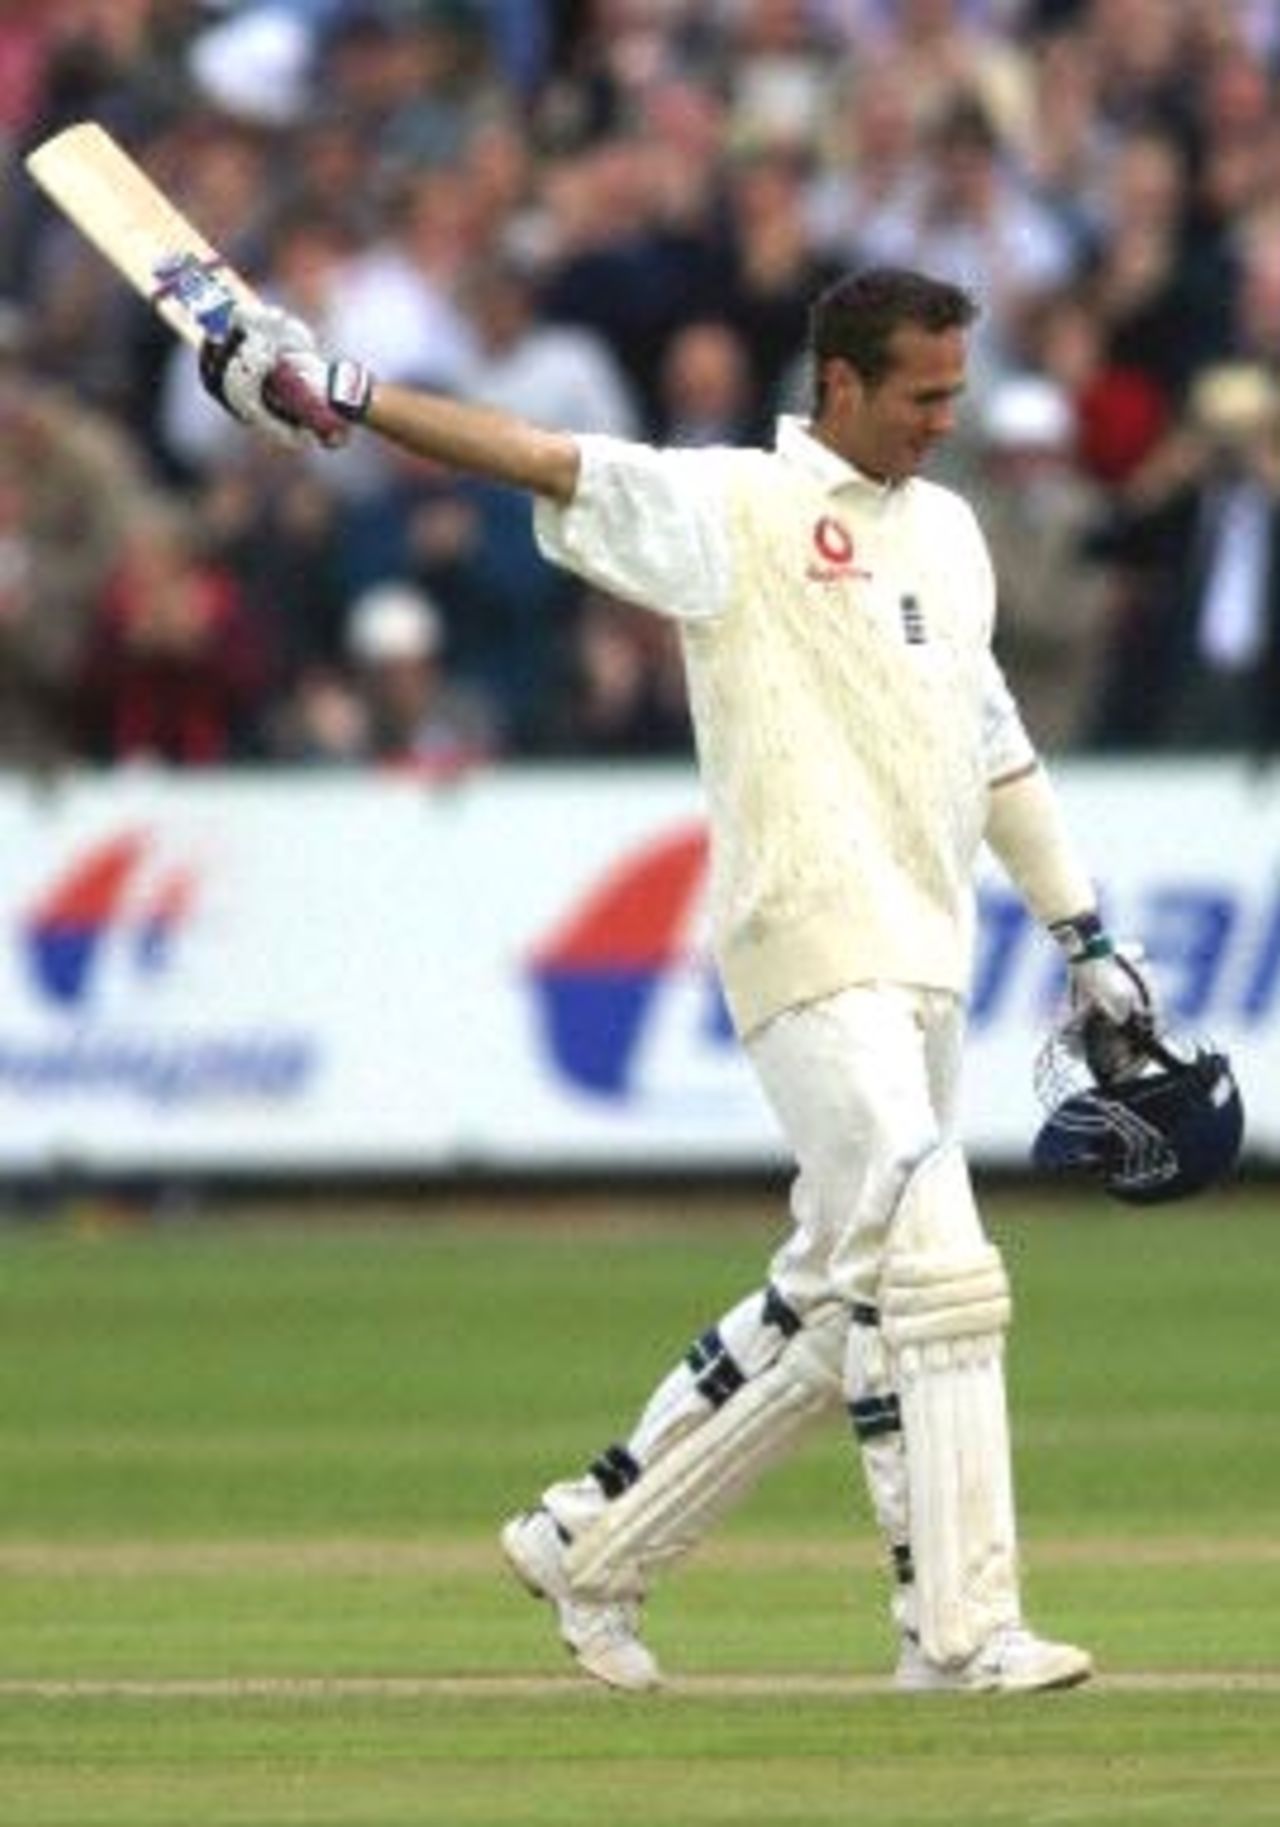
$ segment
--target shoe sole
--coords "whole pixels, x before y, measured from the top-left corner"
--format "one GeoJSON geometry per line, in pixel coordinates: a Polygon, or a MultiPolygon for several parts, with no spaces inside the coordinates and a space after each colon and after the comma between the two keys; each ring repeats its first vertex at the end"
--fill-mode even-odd
{"type": "Polygon", "coordinates": [[[1023,1686],[1013,1685],[993,1690],[1013,1693],[1031,1693],[1069,1690],[1087,1683],[1094,1673],[1092,1663],[1068,1670],[1055,1677],[1023,1686]]]}
{"type": "Polygon", "coordinates": [[[1050,1678],[1022,1683],[993,1680],[989,1682],[954,1682],[941,1678],[919,1680],[899,1679],[894,1683],[897,1691],[910,1694],[1007,1694],[1028,1695],[1037,1693],[1065,1691],[1086,1684],[1095,1672],[1091,1663],[1061,1673],[1050,1678]]]}

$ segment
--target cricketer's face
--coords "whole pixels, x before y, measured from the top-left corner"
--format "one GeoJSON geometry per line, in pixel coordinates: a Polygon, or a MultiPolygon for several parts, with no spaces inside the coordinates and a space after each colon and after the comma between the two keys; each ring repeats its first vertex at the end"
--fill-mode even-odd
{"type": "Polygon", "coordinates": [[[813,429],[822,440],[861,471],[883,481],[900,481],[917,472],[934,446],[954,430],[956,404],[966,379],[967,339],[961,328],[932,333],[913,325],[901,325],[890,340],[891,366],[877,382],[867,383],[848,362],[835,357],[826,364],[826,389],[822,411],[813,429]]]}

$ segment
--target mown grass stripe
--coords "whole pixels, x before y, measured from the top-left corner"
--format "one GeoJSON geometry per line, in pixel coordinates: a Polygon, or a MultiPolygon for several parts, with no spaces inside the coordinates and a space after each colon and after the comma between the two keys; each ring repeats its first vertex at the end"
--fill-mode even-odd
{"type": "MultiPolygon", "coordinates": [[[[0,1699],[189,1701],[194,1700],[307,1700],[456,1698],[490,1700],[567,1697],[595,1694],[608,1699],[607,1691],[568,1673],[562,1676],[300,1677],[145,1678],[0,1680],[0,1699]]],[[[777,1697],[782,1699],[879,1697],[896,1691],[888,1676],[784,1674],[686,1675],[668,1681],[660,1693],[666,1697],[723,1700],[777,1697]]],[[[1123,1671],[1096,1676],[1088,1691],[1107,1693],[1280,1693],[1280,1670],[1123,1671]]],[[[919,1696],[904,1696],[904,1700],[919,1705],[919,1696]]],[[[651,1705],[649,1697],[628,1705],[651,1705]]]]}

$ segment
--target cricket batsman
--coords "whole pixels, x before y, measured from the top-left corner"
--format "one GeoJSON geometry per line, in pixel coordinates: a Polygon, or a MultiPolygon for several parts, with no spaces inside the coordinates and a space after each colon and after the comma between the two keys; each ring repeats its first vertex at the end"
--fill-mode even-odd
{"type": "Polygon", "coordinates": [[[661,1673],[641,1634],[642,1604],[655,1576],[686,1553],[816,1417],[848,1412],[892,1572],[898,1686],[912,1690],[1032,1690],[1075,1686],[1092,1672],[1086,1650],[1036,1635],[1022,1616],[1003,1360],[1011,1304],[1005,1270],[980,1221],[957,1128],[957,1097],[974,921],[973,869],[984,838],[1064,953],[1075,1009],[1122,1026],[1141,1016],[1147,989],[1102,928],[1093,886],[991,651],[996,592],[986,544],[967,502],[918,472],[952,427],[977,306],[963,290],[909,270],[853,273],[818,296],[811,313],[812,412],[780,420],[772,449],[655,449],[614,438],[549,432],[496,411],[381,382],[355,361],[321,353],[307,327],[277,311],[241,310],[228,336],[203,346],[204,384],[239,419],[284,439],[339,444],[358,426],[441,463],[530,491],[543,553],[596,586],[677,621],[712,832],[713,943],[734,1025],[795,1158],[790,1231],[759,1287],[712,1324],[659,1384],[632,1429],[503,1528],[502,1547],[518,1578],[552,1607],[560,1634],[585,1672],[620,1689],[649,1689],[661,1673]]]}

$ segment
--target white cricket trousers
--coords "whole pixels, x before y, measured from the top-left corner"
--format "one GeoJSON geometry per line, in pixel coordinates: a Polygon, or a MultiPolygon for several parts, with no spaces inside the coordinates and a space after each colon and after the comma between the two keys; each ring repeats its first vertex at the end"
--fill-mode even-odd
{"type": "Polygon", "coordinates": [[[890,1220],[910,1172],[932,1150],[954,1134],[965,1014],[961,1000],[947,993],[895,985],[861,985],[779,1015],[750,1037],[746,1051],[796,1160],[797,1170],[791,1193],[792,1233],[773,1258],[769,1279],[800,1315],[826,1300],[874,1302],[890,1220]]]}
{"type": "MultiPolygon", "coordinates": [[[[852,1313],[859,1304],[875,1306],[881,1263],[894,1209],[914,1168],[951,1133],[954,1121],[964,1012],[957,997],[895,985],[865,985],[781,1014],[748,1039],[747,1052],[796,1158],[791,1234],[771,1260],[768,1288],[749,1294],[707,1331],[655,1389],[629,1436],[607,1448],[583,1477],[557,1482],[542,1497],[567,1537],[577,1536],[615,1502],[637,1513],[624,1567],[655,1567],[683,1551],[729,1502],[733,1480],[720,1462],[739,1454],[731,1396],[742,1384],[765,1376],[797,1329],[809,1333],[829,1356],[829,1387],[819,1400],[834,1406],[874,1394],[850,1342],[852,1313]],[[696,1520],[672,1519],[649,1497],[679,1461],[676,1449],[705,1455],[704,1497],[696,1520]]],[[[758,1425],[753,1470],[791,1446],[798,1413],[776,1372],[776,1432],[767,1417],[758,1425]]],[[[900,1535],[899,1471],[869,1472],[878,1513],[895,1542],[900,1535]]],[[[680,1479],[699,1485],[699,1474],[681,1469],[680,1479]]]]}

